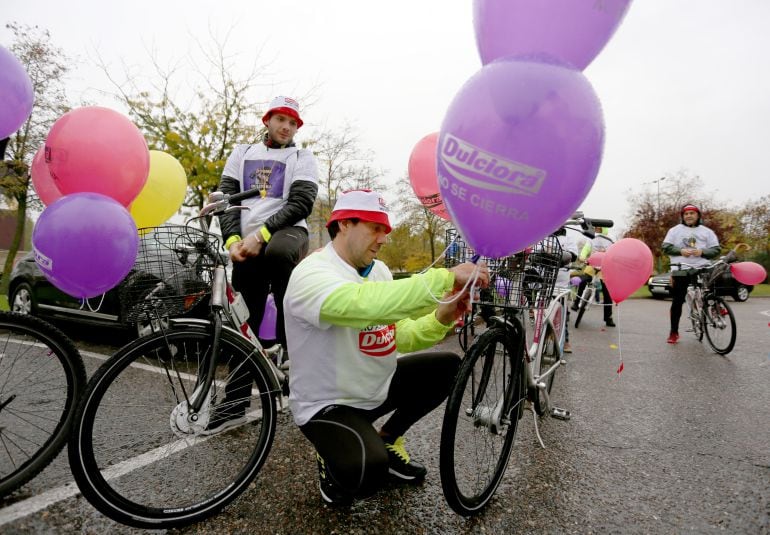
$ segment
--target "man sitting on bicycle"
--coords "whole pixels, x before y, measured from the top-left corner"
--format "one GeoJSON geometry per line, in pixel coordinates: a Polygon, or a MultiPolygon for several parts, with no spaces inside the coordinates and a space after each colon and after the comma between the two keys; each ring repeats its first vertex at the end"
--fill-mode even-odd
{"type": "Polygon", "coordinates": [[[366,497],[381,487],[389,473],[400,481],[422,482],[427,470],[405,452],[403,435],[411,426],[442,403],[448,395],[460,361],[458,354],[445,351],[415,353],[401,357],[400,353],[424,349],[443,339],[470,304],[467,283],[478,270],[478,284],[488,285],[487,267],[464,263],[450,269],[433,269],[396,282],[385,264],[375,258],[391,229],[386,205],[380,194],[366,190],[354,190],[340,195],[327,224],[332,242],[303,260],[292,273],[285,298],[285,323],[292,364],[290,378],[290,406],[295,421],[317,451],[321,497],[328,504],[349,505],[355,497],[366,497]],[[377,432],[372,422],[392,411],[390,417],[377,432]],[[436,298],[452,293],[453,301],[436,304],[436,298]]]}
{"type": "MultiPolygon", "coordinates": [[[[607,234],[607,229],[600,227],[595,227],[595,237],[586,243],[579,254],[579,258],[582,262],[586,262],[590,255],[595,252],[605,252],[614,241],[607,234]]],[[[572,310],[577,311],[580,304],[579,301],[587,284],[591,282],[598,272],[599,281],[602,273],[591,265],[587,265],[579,276],[581,280],[577,293],[577,298],[573,304],[572,310]]],[[[612,317],[612,298],[606,285],[602,283],[602,287],[603,318],[607,327],[616,327],[612,317]]]]}
{"type": "MultiPolygon", "coordinates": [[[[708,259],[717,257],[720,252],[719,241],[715,233],[701,223],[701,211],[696,205],[687,204],[680,210],[681,223],[669,229],[663,241],[662,251],[670,256],[670,263],[684,263],[694,268],[701,267],[709,264],[708,259]]],[[[672,302],[670,310],[670,333],[666,343],[673,344],[678,342],[679,337],[678,328],[683,304],[685,300],[690,278],[692,271],[686,268],[678,268],[672,265],[672,302]]]]}

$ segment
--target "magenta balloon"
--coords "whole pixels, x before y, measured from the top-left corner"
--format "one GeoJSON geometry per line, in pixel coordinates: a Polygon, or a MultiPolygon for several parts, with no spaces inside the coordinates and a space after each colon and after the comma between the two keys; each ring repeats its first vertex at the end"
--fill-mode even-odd
{"type": "Polygon", "coordinates": [[[733,276],[740,283],[753,286],[754,285],[761,284],[767,277],[767,272],[763,266],[754,262],[738,262],[730,264],[730,269],[733,276]]]}
{"type": "Polygon", "coordinates": [[[587,263],[592,266],[597,268],[601,268],[602,264],[605,254],[605,252],[598,251],[591,254],[587,260],[587,263]]]}
{"type": "Polygon", "coordinates": [[[642,241],[632,238],[624,238],[611,245],[607,250],[602,261],[603,280],[607,287],[612,298],[615,303],[620,303],[645,284],[652,272],[653,264],[652,254],[648,246],[642,241]]]}
{"type": "Polygon", "coordinates": [[[568,63],[580,70],[584,70],[606,45],[622,21],[630,5],[630,0],[474,0],[473,18],[477,46],[483,65],[501,57],[523,56],[552,57],[568,63]]]}
{"type": "Polygon", "coordinates": [[[34,92],[30,78],[21,62],[8,50],[0,45],[0,104],[0,140],[8,137],[20,128],[30,116],[34,101],[34,92]]]}
{"type": "Polygon", "coordinates": [[[44,205],[48,206],[63,196],[58,189],[51,175],[47,164],[44,157],[44,146],[41,146],[35,154],[30,167],[30,172],[33,188],[44,205]]]}
{"type": "Polygon", "coordinates": [[[582,280],[579,276],[575,276],[570,279],[570,281],[571,285],[575,286],[579,286],[582,281],[582,280]]]}
{"type": "Polygon", "coordinates": [[[264,314],[259,329],[259,338],[263,340],[276,340],[277,309],[275,303],[273,294],[271,292],[266,299],[264,314]]]}
{"type": "Polygon", "coordinates": [[[46,161],[57,186],[64,195],[81,192],[92,192],[104,194],[116,200],[124,206],[129,206],[143,188],[149,173],[149,151],[142,133],[127,117],[111,109],[95,106],[76,108],[63,115],[53,125],[46,139],[46,161]]]}
{"type": "Polygon", "coordinates": [[[130,271],[135,261],[139,240],[136,226],[129,212],[115,200],[97,193],[78,193],[63,197],[46,208],[38,219],[33,230],[32,243],[36,261],[44,275],[52,284],[64,292],[77,298],[88,298],[97,296],[116,286],[130,271]]]}
{"type": "Polygon", "coordinates": [[[439,186],[443,200],[461,234],[477,253],[494,258],[510,255],[547,236],[571,216],[591,189],[601,162],[604,138],[604,125],[599,101],[587,79],[581,72],[560,65],[513,60],[500,60],[484,66],[466,82],[450,104],[440,130],[438,161],[439,186]]]}
{"type": "Polygon", "coordinates": [[[436,152],[439,132],[435,132],[427,135],[420,139],[413,149],[408,164],[408,175],[414,192],[421,204],[433,213],[446,220],[450,219],[442,200],[439,190],[436,167],[436,152]]]}

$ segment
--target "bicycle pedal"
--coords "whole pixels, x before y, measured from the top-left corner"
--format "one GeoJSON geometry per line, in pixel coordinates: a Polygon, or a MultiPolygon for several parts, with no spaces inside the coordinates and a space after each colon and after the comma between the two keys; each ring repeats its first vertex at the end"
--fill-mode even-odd
{"type": "Polygon", "coordinates": [[[564,421],[567,421],[571,419],[571,414],[569,410],[564,409],[556,407],[552,407],[550,415],[553,418],[564,421]]]}

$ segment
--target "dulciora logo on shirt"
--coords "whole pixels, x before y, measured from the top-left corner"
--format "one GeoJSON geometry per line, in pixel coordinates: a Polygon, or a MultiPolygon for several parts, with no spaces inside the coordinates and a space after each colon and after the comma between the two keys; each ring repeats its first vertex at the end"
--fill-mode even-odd
{"type": "Polygon", "coordinates": [[[395,352],[395,324],[385,326],[381,325],[375,326],[371,326],[359,332],[359,348],[361,352],[367,355],[375,357],[385,357],[395,352]]]}

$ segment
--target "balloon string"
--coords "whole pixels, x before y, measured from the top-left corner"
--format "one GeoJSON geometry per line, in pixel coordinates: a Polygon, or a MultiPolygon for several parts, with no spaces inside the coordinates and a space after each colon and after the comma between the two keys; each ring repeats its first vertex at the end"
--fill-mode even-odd
{"type": "Polygon", "coordinates": [[[619,380],[624,367],[622,353],[622,345],[621,340],[622,328],[623,324],[621,320],[620,313],[620,308],[619,303],[616,309],[616,313],[618,320],[618,330],[617,334],[618,338],[618,348],[619,362],[618,367],[616,372],[619,380]]]}
{"type": "Polygon", "coordinates": [[[81,300],[80,310],[84,310],[84,306],[87,305],[89,310],[92,312],[98,312],[100,309],[103,303],[105,296],[104,292],[101,296],[99,304],[95,309],[92,307],[88,298],[85,298],[81,300]]]}
{"type": "MultiPolygon", "coordinates": [[[[450,304],[458,300],[467,288],[471,286],[470,291],[472,296],[475,290],[477,281],[480,274],[480,268],[477,263],[480,256],[475,254],[471,260],[475,265],[474,271],[469,279],[465,284],[461,290],[448,300],[443,300],[432,293],[432,291],[422,276],[420,279],[431,297],[437,304],[450,304]]],[[[455,237],[447,246],[441,254],[427,267],[422,271],[417,274],[420,275],[424,274],[436,264],[440,258],[446,255],[451,246],[455,244],[457,237],[455,237]]]]}

